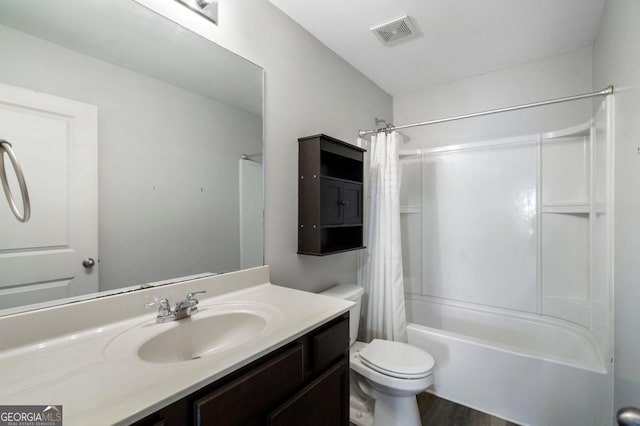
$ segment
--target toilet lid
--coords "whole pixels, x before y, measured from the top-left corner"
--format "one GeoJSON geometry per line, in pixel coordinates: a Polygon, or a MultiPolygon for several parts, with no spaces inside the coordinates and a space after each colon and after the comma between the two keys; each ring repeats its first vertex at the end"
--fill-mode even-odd
{"type": "Polygon", "coordinates": [[[421,378],[430,374],[435,363],[433,357],[425,351],[419,348],[404,343],[375,339],[358,353],[363,364],[383,374],[394,377],[403,378],[421,378]]]}

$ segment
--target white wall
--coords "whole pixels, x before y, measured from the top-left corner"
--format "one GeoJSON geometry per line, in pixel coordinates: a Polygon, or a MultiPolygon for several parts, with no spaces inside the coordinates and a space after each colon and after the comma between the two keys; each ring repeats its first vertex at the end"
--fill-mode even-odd
{"type": "MultiPolygon", "coordinates": [[[[393,124],[400,125],[499,108],[588,92],[592,91],[591,60],[591,49],[585,48],[571,53],[466,79],[436,86],[418,92],[393,96],[393,124]]],[[[591,103],[587,100],[512,112],[405,130],[401,131],[412,139],[403,148],[409,149],[507,137],[563,128],[583,122],[590,117],[591,103]]]]}
{"type": "Polygon", "coordinates": [[[602,25],[593,50],[593,74],[595,87],[612,84],[616,87],[615,102],[615,260],[614,266],[615,284],[615,373],[614,406],[615,410],[627,405],[640,407],[640,339],[637,334],[640,321],[640,190],[640,157],[637,150],[640,145],[640,34],[640,3],[636,0],[609,0],[606,5],[602,25]]]}
{"type": "Polygon", "coordinates": [[[252,153],[261,150],[262,122],[261,117],[217,101],[47,42],[0,25],[0,52],[4,65],[0,69],[0,82],[97,105],[99,118],[99,227],[100,291],[197,273],[236,270],[240,267],[238,162],[242,153],[252,153]],[[184,241],[190,242],[186,251],[184,241]]]}
{"type": "Polygon", "coordinates": [[[356,142],[358,128],[372,128],[374,117],[392,117],[392,98],[331,51],[266,0],[237,0],[220,2],[219,16],[220,24],[217,28],[172,0],[135,0],[197,31],[212,40],[264,68],[265,72],[265,210],[265,262],[271,266],[271,276],[274,283],[306,290],[321,290],[337,282],[356,282],[357,256],[355,252],[324,257],[297,256],[297,161],[299,137],[322,133],[350,142],[356,142]]]}

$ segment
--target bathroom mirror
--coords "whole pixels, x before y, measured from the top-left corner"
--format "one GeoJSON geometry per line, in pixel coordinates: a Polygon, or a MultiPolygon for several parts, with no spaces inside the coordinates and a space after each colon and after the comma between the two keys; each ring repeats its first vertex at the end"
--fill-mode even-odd
{"type": "MultiPolygon", "coordinates": [[[[263,265],[262,69],[131,0],[3,0],[0,4],[0,138],[10,141],[24,173],[31,199],[31,219],[26,223],[17,222],[9,209],[4,194],[0,194],[0,315],[90,297],[186,279],[204,274],[215,274],[263,265]]],[[[19,209],[23,206],[13,168],[5,155],[8,179],[19,209]]]]}

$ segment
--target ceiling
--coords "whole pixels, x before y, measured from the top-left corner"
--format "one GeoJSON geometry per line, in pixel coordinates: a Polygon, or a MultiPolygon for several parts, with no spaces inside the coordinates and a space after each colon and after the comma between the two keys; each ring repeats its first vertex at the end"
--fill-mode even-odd
{"type": "Polygon", "coordinates": [[[302,0],[269,0],[276,6],[387,92],[393,95],[416,91],[424,88],[554,56],[592,45],[597,33],[605,0],[302,0]],[[404,15],[410,16],[419,34],[418,38],[399,42],[388,47],[382,45],[369,29],[404,15]]]}

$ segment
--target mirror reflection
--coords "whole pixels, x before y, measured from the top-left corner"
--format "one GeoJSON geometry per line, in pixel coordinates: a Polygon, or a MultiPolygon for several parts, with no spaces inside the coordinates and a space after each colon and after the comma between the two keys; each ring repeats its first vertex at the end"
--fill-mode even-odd
{"type": "MultiPolygon", "coordinates": [[[[10,142],[24,173],[31,200],[31,219],[24,224],[17,221],[0,193],[0,310],[127,287],[178,280],[188,276],[226,272],[263,264],[262,103],[262,69],[130,0],[49,0],[45,2],[10,0],[0,2],[0,138],[10,142]]],[[[7,178],[18,208],[23,208],[19,185],[10,159],[3,155],[7,178]]]]}

